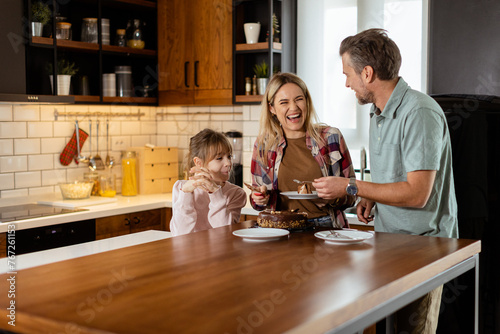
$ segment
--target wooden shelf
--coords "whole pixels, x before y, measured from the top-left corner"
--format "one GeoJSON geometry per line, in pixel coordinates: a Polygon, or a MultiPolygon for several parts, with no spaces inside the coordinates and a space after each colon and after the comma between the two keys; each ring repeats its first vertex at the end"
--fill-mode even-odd
{"type": "Polygon", "coordinates": [[[133,54],[149,56],[154,56],[158,55],[156,50],[144,49],[140,49],[127,47],[123,47],[112,45],[102,45],[102,50],[106,52],[120,53],[127,54],[133,54]]]}
{"type": "Polygon", "coordinates": [[[75,102],[91,102],[95,103],[100,102],[100,98],[99,96],[81,95],[74,95],[75,102]]]}
{"type": "MultiPolygon", "coordinates": [[[[269,42],[261,42],[259,43],[249,44],[243,43],[245,44],[236,44],[235,46],[235,50],[238,51],[267,51],[269,46],[269,42]]],[[[273,42],[273,50],[282,50],[282,43],[273,42]]]]}
{"type": "Polygon", "coordinates": [[[157,102],[157,98],[155,97],[103,97],[103,102],[106,103],[131,103],[150,104],[156,104],[157,102]]]}
{"type": "Polygon", "coordinates": [[[118,3],[123,3],[127,4],[141,6],[139,7],[157,8],[157,4],[156,1],[138,0],[113,0],[118,3]]]}
{"type": "Polygon", "coordinates": [[[261,102],[263,98],[263,95],[236,95],[235,98],[235,102],[247,102],[252,103],[257,102],[261,102]]]}
{"type": "MultiPolygon", "coordinates": [[[[106,52],[118,53],[125,54],[132,54],[148,56],[156,56],[158,51],[154,50],[146,49],[141,49],[126,47],[121,47],[113,45],[102,45],[102,50],[106,52]]],[[[76,41],[57,39],[57,47],[63,49],[72,49],[80,51],[99,51],[99,44],[95,43],[89,43],[76,41]]],[[[47,46],[52,46],[54,42],[52,38],[42,37],[32,37],[32,43],[47,46]]]]}

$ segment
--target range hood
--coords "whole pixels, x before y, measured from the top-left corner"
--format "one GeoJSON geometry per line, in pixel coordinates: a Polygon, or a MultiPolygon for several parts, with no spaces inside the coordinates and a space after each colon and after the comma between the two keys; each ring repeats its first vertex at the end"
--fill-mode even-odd
{"type": "Polygon", "coordinates": [[[22,94],[18,94],[0,93],[0,104],[27,104],[31,103],[44,104],[74,104],[75,100],[74,96],[62,96],[44,95],[22,94]]]}

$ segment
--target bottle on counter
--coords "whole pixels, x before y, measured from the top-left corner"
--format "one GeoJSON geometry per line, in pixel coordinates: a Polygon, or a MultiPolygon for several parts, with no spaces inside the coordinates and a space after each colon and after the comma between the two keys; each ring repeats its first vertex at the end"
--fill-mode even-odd
{"type": "Polygon", "coordinates": [[[108,170],[110,171],[106,174],[101,175],[100,180],[100,196],[105,197],[115,197],[116,193],[116,176],[112,173],[111,169],[108,170]]]}
{"type": "Polygon", "coordinates": [[[137,195],[137,191],[136,168],[136,151],[123,151],[122,154],[122,196],[133,196],[137,195]]]}
{"type": "Polygon", "coordinates": [[[84,180],[88,181],[92,181],[94,184],[91,192],[91,196],[100,196],[101,188],[99,174],[98,172],[86,172],[88,173],[84,173],[84,180]]]}

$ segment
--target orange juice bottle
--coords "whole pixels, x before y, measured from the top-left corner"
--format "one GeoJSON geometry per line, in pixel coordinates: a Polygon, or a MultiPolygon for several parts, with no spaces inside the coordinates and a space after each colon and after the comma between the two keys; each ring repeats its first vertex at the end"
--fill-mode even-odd
{"type": "Polygon", "coordinates": [[[133,196],[137,195],[136,167],[136,152],[132,151],[123,151],[122,154],[122,196],[133,196]]]}

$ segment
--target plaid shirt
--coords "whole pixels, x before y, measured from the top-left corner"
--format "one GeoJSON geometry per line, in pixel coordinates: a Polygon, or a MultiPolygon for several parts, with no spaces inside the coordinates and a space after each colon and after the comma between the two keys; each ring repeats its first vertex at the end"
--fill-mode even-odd
{"type": "MultiPolygon", "coordinates": [[[[320,135],[327,144],[320,147],[306,131],[306,144],[311,153],[318,164],[323,176],[342,176],[348,178],[355,176],[349,152],[343,137],[339,129],[331,127],[322,127],[320,130],[320,135]]],[[[270,196],[267,208],[276,210],[276,206],[278,197],[278,171],[283,157],[283,153],[286,146],[286,141],[283,137],[275,150],[271,150],[267,152],[268,163],[265,167],[259,157],[259,149],[256,142],[254,146],[251,166],[252,182],[254,186],[266,185],[270,196]]],[[[332,218],[334,227],[349,227],[343,210],[330,208],[329,213],[332,218]]],[[[345,203],[342,208],[346,208],[354,204],[354,199],[350,197],[346,197],[345,203]]],[[[253,208],[260,211],[266,208],[256,205],[251,198],[251,203],[253,208]]]]}

